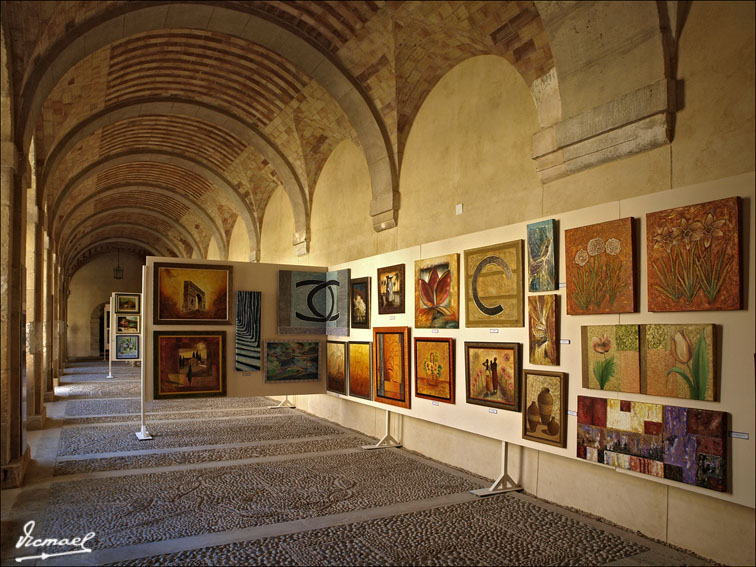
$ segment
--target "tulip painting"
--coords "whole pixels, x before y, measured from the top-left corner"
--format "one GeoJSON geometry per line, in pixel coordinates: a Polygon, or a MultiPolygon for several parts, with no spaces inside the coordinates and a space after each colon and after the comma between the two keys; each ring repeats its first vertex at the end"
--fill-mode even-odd
{"type": "Polygon", "coordinates": [[[459,273],[458,262],[458,253],[445,256],[423,260],[415,261],[415,327],[420,328],[459,328],[459,323],[458,313],[459,309],[458,284],[459,273]]]}

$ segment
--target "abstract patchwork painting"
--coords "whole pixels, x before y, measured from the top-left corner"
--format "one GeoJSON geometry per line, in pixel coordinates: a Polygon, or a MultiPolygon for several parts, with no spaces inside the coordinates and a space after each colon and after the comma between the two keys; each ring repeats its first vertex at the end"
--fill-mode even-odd
{"type": "Polygon", "coordinates": [[[283,334],[321,334],[349,336],[349,316],[350,310],[349,293],[350,269],[328,272],[314,272],[279,270],[278,325],[278,333],[283,334]]]}
{"type": "Polygon", "coordinates": [[[723,310],[740,309],[742,305],[740,250],[740,197],[732,197],[725,199],[654,212],[646,215],[647,230],[648,294],[648,310],[658,312],[702,310],[723,310]]]}
{"type": "Polygon", "coordinates": [[[261,320],[261,292],[255,291],[237,291],[236,314],[236,341],[235,370],[240,371],[256,371],[261,369],[261,344],[260,340],[261,320]]]}
{"type": "Polygon", "coordinates": [[[727,414],[723,412],[662,405],[649,403],[578,396],[578,413],[577,454],[578,458],[722,492],[727,491],[727,414]]]}
{"type": "Polygon", "coordinates": [[[528,281],[528,290],[534,292],[553,291],[557,289],[556,245],[555,234],[556,220],[550,219],[527,225],[528,281]]]}
{"type": "Polygon", "coordinates": [[[464,251],[465,273],[465,319],[467,327],[520,327],[524,325],[523,309],[524,305],[522,255],[522,239],[510,242],[468,250],[464,251]]]}
{"type": "Polygon", "coordinates": [[[592,325],[582,327],[582,371],[584,388],[635,393],[641,393],[641,371],[639,343],[639,325],[592,325]]]}
{"type": "Polygon", "coordinates": [[[531,364],[544,365],[559,365],[559,341],[557,328],[559,309],[559,294],[548,294],[528,297],[529,315],[529,359],[531,364]]]}

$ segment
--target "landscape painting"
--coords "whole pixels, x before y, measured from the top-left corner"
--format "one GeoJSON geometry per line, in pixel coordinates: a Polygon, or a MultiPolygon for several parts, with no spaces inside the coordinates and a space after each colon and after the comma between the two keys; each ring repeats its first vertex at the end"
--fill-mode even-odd
{"type": "Polygon", "coordinates": [[[405,265],[401,264],[390,266],[377,269],[378,291],[378,314],[394,314],[405,313],[405,265]]]}
{"type": "Polygon", "coordinates": [[[730,310],[742,308],[742,277],[740,259],[740,197],[733,197],[725,199],[654,212],[646,215],[647,234],[646,239],[648,272],[648,310],[654,312],[712,310],[730,310]]]}
{"type": "Polygon", "coordinates": [[[264,367],[263,371],[266,383],[276,383],[310,381],[316,381],[320,379],[323,360],[323,341],[271,340],[264,340],[264,367]]]}
{"type": "Polygon", "coordinates": [[[226,396],[226,370],[225,365],[226,331],[154,331],[154,399],[222,396],[226,396]]]}
{"type": "Polygon", "coordinates": [[[349,336],[350,303],[349,294],[350,268],[329,272],[316,272],[279,270],[278,319],[278,333],[283,334],[321,334],[349,336]]]}
{"type": "Polygon", "coordinates": [[[116,359],[123,360],[137,360],[140,358],[139,345],[139,335],[116,335],[116,343],[115,347],[116,359]]]}
{"type": "Polygon", "coordinates": [[[574,315],[612,313],[629,313],[635,311],[635,275],[633,245],[633,219],[631,217],[565,230],[566,279],[567,287],[567,315],[574,315]]]}
{"type": "Polygon", "coordinates": [[[528,281],[528,288],[530,292],[536,292],[553,291],[557,289],[557,280],[558,272],[556,262],[557,255],[556,250],[556,222],[553,218],[527,225],[528,281]]]}
{"type": "Polygon", "coordinates": [[[327,360],[326,369],[326,389],[333,392],[341,394],[346,394],[346,384],[347,356],[346,343],[341,341],[327,341],[326,346],[326,356],[327,360]]]}
{"type": "Polygon", "coordinates": [[[368,400],[372,399],[372,351],[370,342],[348,342],[348,395],[368,400]]]}
{"type": "Polygon", "coordinates": [[[641,366],[638,325],[594,325],[581,327],[583,388],[617,391],[631,393],[641,393],[641,366]]]}
{"type": "Polygon", "coordinates": [[[529,360],[531,364],[559,366],[559,341],[558,332],[559,294],[528,296],[529,314],[529,360]]]}
{"type": "Polygon", "coordinates": [[[140,315],[116,315],[116,332],[121,333],[138,334],[140,331],[140,315]]]}
{"type": "Polygon", "coordinates": [[[230,292],[232,285],[233,266],[160,263],[154,263],[154,324],[230,325],[230,292]]]}
{"type": "Polygon", "coordinates": [[[409,327],[373,327],[373,350],[375,374],[374,387],[374,399],[380,402],[408,409],[411,407],[410,374],[409,327]]]}
{"type": "Polygon", "coordinates": [[[140,314],[140,303],[141,295],[139,294],[115,293],[115,313],[131,313],[140,314]]]}
{"type": "Polygon", "coordinates": [[[467,403],[520,412],[520,343],[465,342],[466,399],[467,403]]]}
{"type": "Polygon", "coordinates": [[[259,371],[261,367],[261,291],[237,291],[236,312],[236,334],[235,369],[242,372],[259,371]]]}
{"type": "Polygon", "coordinates": [[[415,396],[421,398],[440,401],[454,404],[455,385],[454,338],[414,338],[415,354],[415,396]]]}
{"type": "Polygon", "coordinates": [[[443,256],[415,261],[415,328],[459,328],[459,254],[451,254],[443,256]]]}
{"type": "Polygon", "coordinates": [[[532,370],[523,370],[523,438],[559,447],[566,447],[567,406],[567,375],[563,373],[532,370]]]}
{"type": "Polygon", "coordinates": [[[465,271],[465,321],[467,327],[524,327],[524,300],[522,259],[523,249],[522,239],[505,243],[468,250],[464,251],[465,271]]]}
{"type": "Polygon", "coordinates": [[[351,315],[350,313],[352,328],[370,329],[371,285],[371,277],[363,277],[350,280],[351,315]]]}

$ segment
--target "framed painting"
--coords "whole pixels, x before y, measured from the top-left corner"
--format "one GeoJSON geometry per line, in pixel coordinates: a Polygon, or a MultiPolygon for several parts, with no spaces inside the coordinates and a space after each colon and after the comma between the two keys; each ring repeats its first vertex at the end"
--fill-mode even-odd
{"type": "Polygon", "coordinates": [[[725,199],[650,213],[646,215],[647,282],[648,286],[648,310],[655,312],[714,310],[733,310],[742,308],[742,280],[740,228],[740,197],[732,197],[725,199]]]}
{"type": "Polygon", "coordinates": [[[632,393],[642,393],[641,384],[639,325],[593,325],[581,327],[582,369],[582,384],[583,388],[632,393]]]}
{"type": "Polygon", "coordinates": [[[235,368],[235,370],[245,372],[261,370],[261,291],[237,291],[236,306],[235,368]]]}
{"type": "Polygon", "coordinates": [[[126,313],[139,314],[141,310],[141,298],[140,294],[115,293],[115,302],[114,300],[115,313],[126,313]]]}
{"type": "Polygon", "coordinates": [[[116,335],[115,358],[121,360],[138,360],[140,357],[139,342],[139,335],[116,335]]]}
{"type": "Polygon", "coordinates": [[[408,409],[411,407],[410,388],[410,355],[409,336],[410,332],[408,327],[373,327],[373,353],[375,373],[374,388],[374,400],[387,404],[408,409]]]}
{"type": "Polygon", "coordinates": [[[464,251],[465,265],[465,309],[467,327],[522,327],[524,323],[524,304],[522,258],[522,239],[510,242],[464,251]]]}
{"type": "Polygon", "coordinates": [[[225,364],[226,346],[226,331],[154,331],[154,399],[226,396],[226,368],[225,364]]]}
{"type": "Polygon", "coordinates": [[[400,264],[377,269],[378,290],[378,314],[394,314],[405,313],[405,264],[400,264]]]}
{"type": "Polygon", "coordinates": [[[278,321],[278,333],[283,334],[321,334],[349,336],[349,325],[350,307],[349,294],[350,268],[328,272],[314,272],[279,270],[278,321]]]}
{"type": "Polygon", "coordinates": [[[567,295],[567,315],[573,315],[611,313],[629,313],[635,311],[635,275],[633,245],[633,219],[629,217],[621,219],[565,230],[565,244],[567,295]]]}
{"type": "Polygon", "coordinates": [[[578,396],[577,458],[721,492],[727,492],[727,469],[728,453],[727,430],[728,414],[724,412],[622,400],[578,396]]]}
{"type": "Polygon", "coordinates": [[[371,278],[369,277],[350,279],[350,296],[351,300],[350,305],[351,311],[350,315],[352,328],[369,329],[370,325],[371,295],[371,278]]]}
{"type": "Polygon", "coordinates": [[[414,338],[415,354],[415,397],[455,404],[455,375],[454,338],[414,338]]]}
{"type": "Polygon", "coordinates": [[[529,360],[531,364],[559,366],[559,339],[558,332],[559,294],[528,296],[529,316],[529,360]]]}
{"type": "Polygon", "coordinates": [[[370,342],[348,342],[348,355],[347,359],[348,367],[348,395],[369,400],[372,399],[372,355],[370,342]]]}
{"type": "Polygon", "coordinates": [[[527,225],[528,281],[528,288],[530,292],[536,292],[553,291],[557,289],[557,282],[558,272],[556,261],[558,255],[556,245],[556,222],[553,218],[527,225]]]}
{"type": "Polygon", "coordinates": [[[266,383],[280,383],[310,381],[317,381],[321,378],[324,359],[323,352],[324,341],[278,340],[264,340],[264,350],[263,354],[264,366],[263,371],[266,383]]]}
{"type": "Polygon", "coordinates": [[[474,342],[465,342],[466,403],[519,412],[520,410],[520,343],[474,342]]]}
{"type": "Polygon", "coordinates": [[[154,325],[178,325],[182,324],[203,325],[231,325],[230,292],[232,288],[232,279],[233,267],[229,265],[215,265],[155,263],[153,267],[154,273],[154,325]]]}
{"type": "Polygon", "coordinates": [[[326,357],[327,361],[326,368],[326,389],[333,392],[346,395],[347,352],[346,342],[340,341],[327,341],[326,346],[326,357]]]}
{"type": "Polygon", "coordinates": [[[141,328],[139,315],[124,315],[116,314],[116,332],[118,333],[139,334],[141,328]]]}
{"type": "Polygon", "coordinates": [[[459,254],[451,254],[443,256],[415,261],[415,328],[459,328],[459,254]]]}
{"type": "Polygon", "coordinates": [[[524,369],[523,373],[522,396],[524,409],[523,414],[523,438],[559,447],[566,447],[567,407],[567,391],[568,381],[565,373],[543,371],[524,369]]]}
{"type": "Polygon", "coordinates": [[[652,395],[711,401],[718,400],[716,346],[716,327],[712,324],[649,324],[641,326],[641,363],[644,371],[641,377],[641,393],[652,395]]]}

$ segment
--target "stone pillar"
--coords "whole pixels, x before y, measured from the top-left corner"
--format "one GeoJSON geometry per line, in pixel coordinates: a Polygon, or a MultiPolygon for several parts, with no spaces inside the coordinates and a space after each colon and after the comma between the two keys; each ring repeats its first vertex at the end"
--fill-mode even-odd
{"type": "Polygon", "coordinates": [[[43,356],[44,394],[43,393],[45,403],[54,401],[54,394],[53,377],[54,373],[53,360],[53,335],[54,320],[53,279],[52,250],[51,249],[49,236],[45,233],[44,238],[44,251],[45,259],[44,264],[43,315],[42,319],[44,323],[42,344],[43,356]]]}
{"type": "Polygon", "coordinates": [[[27,215],[26,286],[26,374],[27,430],[43,429],[46,415],[43,394],[44,387],[42,345],[42,306],[43,254],[44,256],[42,230],[39,221],[39,210],[36,204],[35,192],[30,190],[27,215]]]}
{"type": "Polygon", "coordinates": [[[23,270],[25,205],[25,200],[21,198],[21,187],[17,178],[18,151],[12,142],[3,140],[1,149],[0,170],[0,328],[2,359],[0,363],[0,448],[1,488],[9,488],[21,486],[30,457],[30,451],[26,442],[22,408],[22,378],[23,374],[22,345],[23,270]]]}

